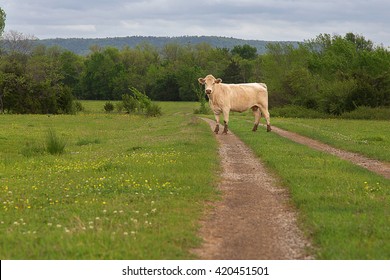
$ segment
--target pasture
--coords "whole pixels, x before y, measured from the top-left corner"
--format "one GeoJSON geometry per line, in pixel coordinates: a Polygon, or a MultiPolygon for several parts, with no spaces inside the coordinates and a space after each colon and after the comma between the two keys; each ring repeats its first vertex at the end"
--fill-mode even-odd
{"type": "MultiPolygon", "coordinates": [[[[83,102],[86,112],[75,115],[0,115],[0,259],[196,259],[189,249],[199,246],[201,241],[198,236],[199,221],[207,208],[208,202],[220,198],[217,188],[219,170],[217,143],[207,124],[193,116],[192,111],[198,107],[198,103],[160,103],[163,109],[163,116],[158,118],[104,112],[104,102],[83,102]],[[62,155],[51,155],[45,151],[45,139],[50,128],[66,144],[62,155]]],[[[252,114],[236,114],[231,115],[230,129],[244,141],[266,164],[271,172],[278,176],[282,185],[290,191],[292,205],[298,209],[300,225],[313,244],[312,254],[318,259],[390,259],[390,180],[332,156],[292,142],[262,128],[256,134],[251,131],[252,114]]],[[[271,116],[271,123],[346,149],[361,146],[360,151],[372,157],[389,161],[390,133],[386,122],[379,122],[334,120],[276,119],[271,116]]]]}
{"type": "Polygon", "coordinates": [[[163,104],[164,117],[157,118],[146,118],[142,116],[103,113],[104,102],[85,102],[86,113],[75,115],[1,115],[0,130],[0,259],[184,259],[193,258],[188,250],[201,242],[197,236],[198,222],[204,210],[204,202],[215,199],[217,195],[214,187],[218,168],[216,143],[206,124],[196,119],[190,114],[197,105],[193,103],[173,103],[163,104]],[[45,139],[48,129],[52,129],[66,144],[64,155],[51,155],[44,151],[45,139]]]}

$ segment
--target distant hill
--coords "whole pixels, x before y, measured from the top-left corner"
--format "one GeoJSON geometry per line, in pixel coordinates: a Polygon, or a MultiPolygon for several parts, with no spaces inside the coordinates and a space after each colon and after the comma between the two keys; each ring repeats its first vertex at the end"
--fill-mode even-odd
{"type": "MultiPolygon", "coordinates": [[[[169,43],[177,43],[181,45],[189,44],[194,45],[202,43],[206,43],[214,47],[232,49],[234,46],[247,44],[253,47],[256,47],[259,54],[266,52],[266,45],[271,41],[253,40],[247,40],[232,38],[213,36],[192,36],[170,37],[135,36],[129,36],[127,37],[99,38],[90,39],[88,38],[73,38],[63,39],[59,38],[53,39],[44,39],[35,41],[38,44],[42,44],[49,47],[54,46],[59,46],[80,55],[87,55],[90,51],[90,46],[95,45],[103,47],[111,46],[120,49],[126,46],[133,48],[142,43],[148,43],[158,48],[161,48],[169,43]]],[[[289,42],[283,41],[282,43],[297,45],[297,42],[289,42]]]]}

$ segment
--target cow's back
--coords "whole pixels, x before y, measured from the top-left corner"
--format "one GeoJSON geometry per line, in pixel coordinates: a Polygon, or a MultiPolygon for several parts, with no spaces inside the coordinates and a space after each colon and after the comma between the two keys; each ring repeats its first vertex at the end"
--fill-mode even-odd
{"type": "Polygon", "coordinates": [[[245,111],[254,106],[258,106],[258,107],[262,106],[268,107],[268,94],[266,85],[261,83],[246,83],[242,84],[222,84],[224,91],[228,94],[230,102],[230,107],[232,111],[236,111],[241,112],[245,111]]]}

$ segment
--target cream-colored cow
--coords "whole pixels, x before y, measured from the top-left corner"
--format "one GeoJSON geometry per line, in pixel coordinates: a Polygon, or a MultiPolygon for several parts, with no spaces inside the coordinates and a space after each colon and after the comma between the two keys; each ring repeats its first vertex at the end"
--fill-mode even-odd
{"type": "Polygon", "coordinates": [[[210,106],[214,113],[216,121],[215,133],[219,133],[219,124],[221,111],[223,113],[224,119],[224,129],[223,133],[226,134],[228,130],[229,114],[230,111],[237,112],[244,112],[250,108],[253,110],[255,117],[255,122],[252,130],[256,132],[260,119],[262,113],[266,120],[267,126],[267,132],[271,131],[270,120],[270,116],[268,110],[268,97],[267,86],[263,83],[226,84],[224,84],[220,78],[216,79],[213,75],[208,75],[204,78],[199,78],[198,80],[200,84],[205,85],[205,91],[208,96],[210,106]]]}

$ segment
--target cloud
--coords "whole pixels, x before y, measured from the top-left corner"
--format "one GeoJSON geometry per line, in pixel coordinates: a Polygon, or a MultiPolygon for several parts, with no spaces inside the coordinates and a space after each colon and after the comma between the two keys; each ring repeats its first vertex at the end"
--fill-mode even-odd
{"type": "Polygon", "coordinates": [[[40,38],[71,37],[107,37],[141,35],[162,36],[203,35],[215,35],[248,39],[273,40],[298,40],[311,39],[321,33],[340,34],[351,32],[362,34],[375,42],[390,45],[390,20],[388,14],[390,7],[390,1],[384,0],[365,1],[361,0],[347,0],[343,1],[335,0],[322,1],[314,0],[223,0],[197,0],[191,1],[169,0],[69,0],[3,0],[2,6],[7,13],[6,30],[12,29],[25,33],[32,34],[40,38]]]}

